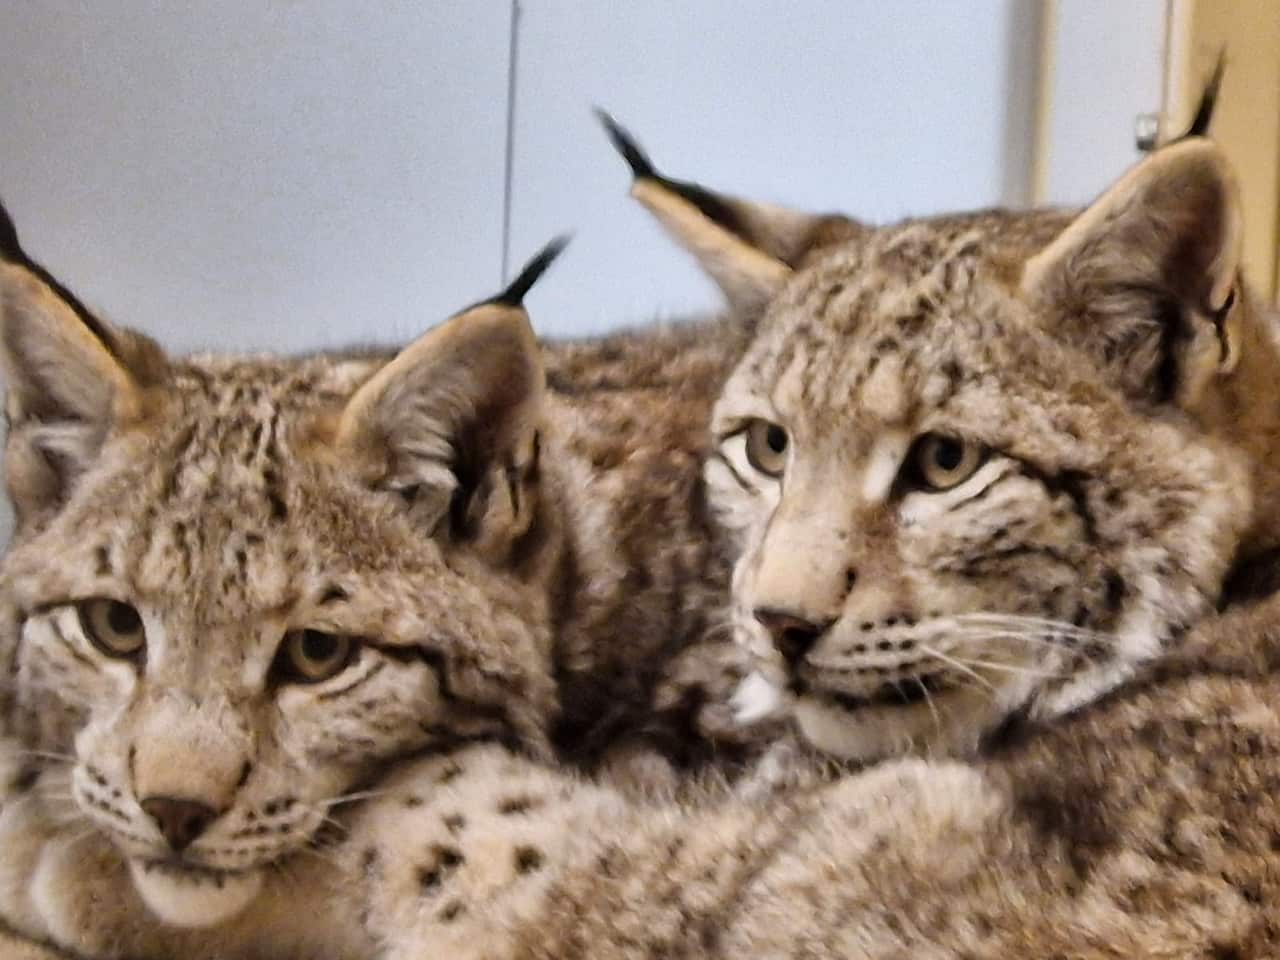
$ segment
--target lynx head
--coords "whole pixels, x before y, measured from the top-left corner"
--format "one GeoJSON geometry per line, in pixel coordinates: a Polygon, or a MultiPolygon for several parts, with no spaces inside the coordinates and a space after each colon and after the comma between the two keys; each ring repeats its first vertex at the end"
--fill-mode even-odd
{"type": "Polygon", "coordinates": [[[546,671],[546,612],[530,582],[538,542],[546,540],[538,478],[543,370],[519,295],[546,262],[540,262],[506,295],[455,316],[389,359],[168,357],[152,341],[98,320],[21,253],[11,232],[0,274],[0,338],[8,389],[7,480],[20,519],[16,539],[0,570],[12,630],[3,637],[7,729],[33,757],[34,791],[52,805],[69,792],[73,817],[108,835],[128,863],[141,898],[165,922],[190,926],[212,925],[240,911],[259,891],[267,867],[309,846],[332,810],[396,757],[463,738],[496,735],[542,754],[554,692],[546,671]],[[42,757],[67,756],[66,767],[38,767],[42,757]]]}
{"type": "Polygon", "coordinates": [[[713,411],[717,451],[705,467],[712,502],[739,540],[732,595],[735,629],[760,666],[738,694],[744,716],[789,699],[805,735],[818,747],[846,758],[865,759],[906,750],[968,751],[1010,716],[1050,717],[1098,697],[1171,644],[1191,621],[1211,609],[1250,516],[1250,485],[1242,453],[1187,414],[1231,379],[1241,347],[1232,291],[1238,288],[1239,219],[1232,176],[1216,147],[1195,139],[1156,152],[1062,231],[1066,215],[985,213],[869,229],[810,253],[799,269],[769,254],[705,204],[679,219],[650,204],[673,232],[700,256],[710,236],[731,235],[752,253],[732,275],[750,276],[755,300],[767,304],[755,338],[713,411]]]}

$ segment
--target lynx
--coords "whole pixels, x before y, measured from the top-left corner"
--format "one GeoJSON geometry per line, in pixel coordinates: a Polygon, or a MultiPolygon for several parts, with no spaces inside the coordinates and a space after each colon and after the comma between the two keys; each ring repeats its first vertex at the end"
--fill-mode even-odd
{"type": "Polygon", "coordinates": [[[1095,700],[1174,647],[1189,625],[1215,608],[1230,564],[1264,556],[1277,545],[1280,484],[1269,460],[1278,428],[1273,383],[1279,364],[1271,316],[1244,283],[1239,270],[1240,213],[1233,174],[1217,147],[1198,137],[1159,149],[1084,211],[988,212],[870,227],[837,215],[812,216],[728,197],[662,176],[616,124],[611,132],[635,174],[633,193],[715,278],[740,313],[759,317],[755,337],[717,400],[712,422],[717,446],[705,469],[710,501],[737,543],[732,592],[734,630],[757,664],[737,695],[742,720],[779,711],[793,715],[810,745],[857,763],[903,752],[968,755],[1008,722],[1050,720],[1095,700]]]}
{"type": "Polygon", "coordinates": [[[348,808],[405,758],[469,740],[502,741],[529,758],[590,768],[633,754],[643,780],[665,773],[661,750],[677,765],[739,751],[727,711],[704,713],[700,676],[717,676],[727,564],[699,497],[706,414],[735,342],[729,334],[700,349],[707,325],[549,347],[538,346],[519,300],[556,251],[538,258],[503,295],[463,312],[399,351],[299,357],[168,356],[146,336],[105,323],[23,251],[8,217],[0,221],[0,345],[8,391],[7,485],[18,516],[15,538],[0,567],[3,620],[0,699],[0,919],[16,930],[90,956],[360,956],[367,946],[325,844],[348,808]],[[699,734],[708,716],[727,731],[723,743],[699,734]],[[314,921],[316,910],[335,920],[336,931],[314,921]]]}

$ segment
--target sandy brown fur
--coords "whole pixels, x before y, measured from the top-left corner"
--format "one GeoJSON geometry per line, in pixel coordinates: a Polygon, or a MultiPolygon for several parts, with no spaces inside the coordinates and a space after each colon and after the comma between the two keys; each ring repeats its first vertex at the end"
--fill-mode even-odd
{"type": "Polygon", "coordinates": [[[1037,729],[1011,729],[979,765],[900,759],[831,785],[791,792],[760,806],[717,803],[678,808],[622,801],[611,793],[480,750],[426,763],[420,774],[398,777],[391,794],[363,814],[350,855],[375,882],[369,921],[395,960],[436,955],[495,958],[836,957],[1269,957],[1280,948],[1272,904],[1279,893],[1271,858],[1280,835],[1276,787],[1280,774],[1275,602],[1204,623],[1167,662],[1074,717],[1037,729]],[[430,786],[445,765],[452,773],[446,786],[430,786]]]}

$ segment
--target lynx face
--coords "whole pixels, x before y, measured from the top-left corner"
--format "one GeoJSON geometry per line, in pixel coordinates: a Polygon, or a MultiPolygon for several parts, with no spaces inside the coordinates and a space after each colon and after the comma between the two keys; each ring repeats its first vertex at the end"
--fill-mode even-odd
{"type": "Polygon", "coordinates": [[[789,702],[806,736],[819,748],[863,760],[905,750],[966,751],[1013,713],[1048,717],[1095,699],[1175,641],[1185,626],[1212,608],[1231,558],[1249,532],[1252,489],[1259,482],[1234,423],[1250,423],[1248,382],[1236,374],[1243,349],[1275,350],[1248,330],[1249,303],[1238,277],[1240,221],[1232,173],[1216,147],[1195,138],[1157,151],[1081,214],[983,212],[876,229],[838,216],[815,216],[724,196],[662,176],[620,128],[605,122],[636,177],[632,192],[716,279],[737,313],[758,320],[757,336],[723,391],[712,418],[719,449],[706,466],[710,502],[739,539],[732,589],[734,629],[759,664],[737,695],[744,721],[789,702]]]}
{"type": "MultiPolygon", "coordinates": [[[[521,310],[499,303],[482,305],[432,331],[388,363],[164,357],[153,344],[82,314],[26,265],[2,265],[3,341],[10,392],[9,482],[21,518],[16,544],[2,562],[3,590],[18,630],[1,647],[12,680],[9,725],[33,758],[66,754],[76,833],[85,820],[115,842],[146,905],[170,924],[205,927],[237,913],[256,895],[273,866],[313,845],[321,828],[363,782],[397,757],[459,738],[495,735],[544,752],[543,723],[552,710],[551,682],[538,669],[547,654],[545,615],[525,583],[492,558],[526,529],[537,498],[524,489],[536,450],[541,374],[531,330],[521,310]]],[[[56,810],[67,787],[55,768],[37,779],[35,791],[56,810]]]]}
{"type": "Polygon", "coordinates": [[[1245,480],[1235,458],[1176,426],[1136,413],[1075,354],[1049,338],[983,255],[980,235],[949,237],[919,225],[885,232],[813,264],[782,291],[763,320],[758,339],[730,381],[714,415],[719,451],[706,468],[713,498],[743,545],[733,584],[735,628],[761,662],[761,677],[789,697],[805,734],[819,747],[857,759],[911,749],[966,750],[1015,709],[1051,715],[1091,699],[1169,643],[1213,602],[1243,516],[1245,480]]]}

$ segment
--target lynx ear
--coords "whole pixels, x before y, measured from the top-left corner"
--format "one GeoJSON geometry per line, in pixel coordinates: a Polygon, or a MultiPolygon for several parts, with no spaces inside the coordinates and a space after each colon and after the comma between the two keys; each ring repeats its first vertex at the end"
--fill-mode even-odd
{"type": "Polygon", "coordinates": [[[336,443],[369,484],[401,493],[418,523],[452,541],[470,543],[498,563],[530,525],[535,511],[539,429],[544,395],[544,375],[539,348],[520,300],[564,246],[560,240],[543,251],[502,295],[459,313],[413,342],[363,384],[347,403],[338,423],[336,443]]]}
{"type": "Polygon", "coordinates": [[[718,194],[692,183],[678,181],[662,176],[628,132],[602,110],[595,111],[612,142],[633,173],[632,196],[645,206],[680,245],[690,252],[721,289],[733,309],[751,315],[757,313],[768,303],[809,252],[857,235],[862,229],[856,222],[840,215],[816,215],[718,194]]]}
{"type": "Polygon", "coordinates": [[[0,205],[0,358],[6,382],[6,411],[10,426],[5,459],[6,482],[21,525],[38,512],[57,507],[68,495],[76,477],[93,461],[110,431],[136,420],[141,415],[141,386],[129,362],[159,353],[149,342],[115,330],[93,316],[71,293],[24,253],[8,213],[0,205]]]}
{"type": "Polygon", "coordinates": [[[1172,402],[1191,409],[1212,377],[1231,373],[1239,359],[1242,299],[1237,296],[1242,237],[1241,214],[1235,177],[1223,153],[1209,141],[1193,139],[1162,148],[1136,166],[1090,206],[1056,240],[1024,266],[1022,289],[1063,337],[1092,354],[1128,394],[1159,403],[1172,402]]]}

